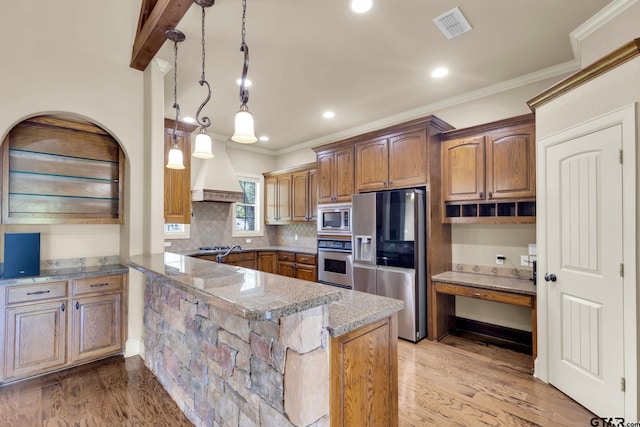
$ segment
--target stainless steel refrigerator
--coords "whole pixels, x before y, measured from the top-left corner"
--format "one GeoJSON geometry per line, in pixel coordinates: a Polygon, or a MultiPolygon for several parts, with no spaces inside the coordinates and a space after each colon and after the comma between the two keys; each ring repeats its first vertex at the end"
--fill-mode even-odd
{"type": "Polygon", "coordinates": [[[425,192],[419,189],[407,189],[352,195],[353,289],[360,291],[403,300],[406,307],[398,313],[398,333],[400,338],[415,342],[425,337],[427,332],[426,311],[425,206],[425,192]]]}

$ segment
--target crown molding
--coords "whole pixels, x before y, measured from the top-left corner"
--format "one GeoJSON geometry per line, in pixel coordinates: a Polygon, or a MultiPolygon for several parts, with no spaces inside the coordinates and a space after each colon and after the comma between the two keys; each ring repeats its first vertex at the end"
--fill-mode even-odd
{"type": "Polygon", "coordinates": [[[575,58],[581,63],[581,52],[580,45],[583,40],[609,22],[618,15],[639,1],[637,0],[614,0],[589,19],[582,24],[570,33],[570,40],[575,58]]]}

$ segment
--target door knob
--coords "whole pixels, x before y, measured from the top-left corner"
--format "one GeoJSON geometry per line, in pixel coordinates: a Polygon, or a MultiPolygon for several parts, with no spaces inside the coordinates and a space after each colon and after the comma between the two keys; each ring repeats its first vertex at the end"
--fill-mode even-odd
{"type": "Polygon", "coordinates": [[[557,278],[555,274],[547,274],[549,273],[545,274],[544,279],[547,282],[551,281],[552,282],[556,282],[557,278]]]}

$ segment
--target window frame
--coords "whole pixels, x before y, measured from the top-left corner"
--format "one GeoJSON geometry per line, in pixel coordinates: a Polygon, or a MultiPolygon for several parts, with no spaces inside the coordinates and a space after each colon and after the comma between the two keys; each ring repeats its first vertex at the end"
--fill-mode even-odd
{"type": "Polygon", "coordinates": [[[256,229],[249,231],[241,231],[236,229],[236,211],[237,205],[248,205],[244,203],[236,202],[232,204],[232,219],[231,224],[232,230],[232,237],[260,237],[264,236],[265,229],[264,220],[264,177],[261,175],[242,174],[237,176],[238,181],[250,181],[256,183],[255,207],[256,211],[255,220],[256,229]]]}

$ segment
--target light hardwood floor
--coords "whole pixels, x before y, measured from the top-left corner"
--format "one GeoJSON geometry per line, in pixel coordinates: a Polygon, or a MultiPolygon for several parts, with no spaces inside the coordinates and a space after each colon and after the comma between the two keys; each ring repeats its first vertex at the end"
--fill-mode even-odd
{"type": "Polygon", "coordinates": [[[448,336],[440,342],[422,341],[415,345],[401,340],[399,344],[399,424],[403,427],[416,426],[588,426],[594,415],[556,389],[534,378],[531,374],[531,356],[460,337],[448,336]]]}
{"type": "MultiPolygon", "coordinates": [[[[534,379],[530,374],[530,356],[456,337],[448,337],[439,343],[424,340],[416,345],[400,340],[399,345],[399,397],[400,427],[444,426],[587,426],[593,415],[552,387],[534,379]]],[[[10,385],[0,387],[0,427],[76,426],[80,427],[97,426],[157,426],[186,427],[191,425],[143,363],[139,357],[127,358],[115,357],[106,360],[10,385]]]]}

